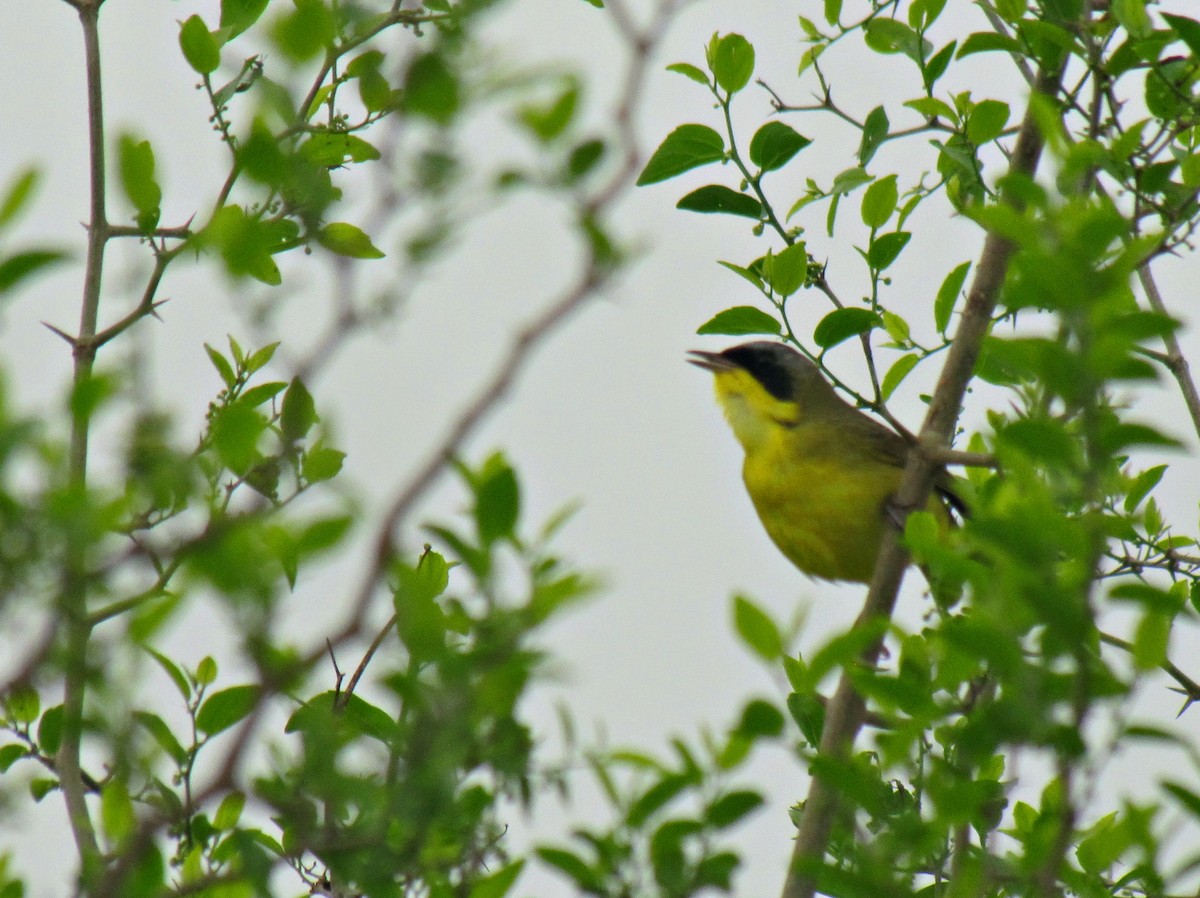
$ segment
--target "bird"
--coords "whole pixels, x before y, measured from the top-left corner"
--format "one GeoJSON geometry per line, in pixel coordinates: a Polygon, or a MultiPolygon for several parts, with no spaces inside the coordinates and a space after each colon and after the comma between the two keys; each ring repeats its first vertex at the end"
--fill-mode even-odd
{"type": "MultiPolygon", "coordinates": [[[[716,397],[733,432],[745,452],[742,479],[759,518],[773,543],[798,569],[816,579],[870,583],[885,530],[898,516],[894,501],[912,445],[898,433],[844,400],[812,361],[785,343],[757,341],[734,346],[721,352],[691,351],[689,362],[714,374],[716,397]]],[[[951,475],[942,468],[935,476],[934,488],[926,507],[944,529],[953,525],[949,507],[966,512],[951,475]]]]}

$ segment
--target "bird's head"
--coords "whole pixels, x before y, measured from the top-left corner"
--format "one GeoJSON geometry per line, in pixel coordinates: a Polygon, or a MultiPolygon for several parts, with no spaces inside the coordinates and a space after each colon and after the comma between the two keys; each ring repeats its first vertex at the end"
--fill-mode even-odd
{"type": "Polygon", "coordinates": [[[815,365],[791,347],[779,343],[756,341],[732,347],[721,352],[691,351],[688,361],[714,374],[717,397],[734,432],[744,447],[749,448],[768,438],[774,427],[794,428],[816,409],[841,401],[815,365]]]}

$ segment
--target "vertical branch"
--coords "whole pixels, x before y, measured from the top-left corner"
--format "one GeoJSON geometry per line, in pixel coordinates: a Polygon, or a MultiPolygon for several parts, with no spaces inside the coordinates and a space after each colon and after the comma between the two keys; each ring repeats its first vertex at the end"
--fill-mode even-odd
{"type": "MultiPolygon", "coordinates": [[[[100,850],[85,799],[86,793],[80,763],[83,715],[87,673],[86,655],[92,627],[86,615],[87,544],[88,536],[82,524],[67,528],[61,611],[65,624],[66,642],[62,738],[56,761],[60,784],[85,880],[94,875],[100,862],[100,850]]],[[[81,0],[73,4],[79,13],[84,38],[90,162],[90,218],[79,330],[74,342],[74,389],[78,389],[91,376],[96,350],[93,339],[97,329],[104,249],[109,236],[105,205],[105,163],[98,18],[101,0],[81,0]]],[[[77,414],[72,419],[69,464],[69,484],[77,501],[86,502],[89,425],[88,417],[77,414]]]]}
{"type": "MultiPolygon", "coordinates": [[[[1200,394],[1192,377],[1187,360],[1174,333],[1169,331],[1163,338],[1166,349],[1166,364],[1177,382],[1189,413],[1195,432],[1200,436],[1200,394]]],[[[1152,309],[1162,315],[1169,315],[1156,281],[1150,268],[1150,263],[1146,262],[1138,268],[1137,272],[1139,280],[1152,309]]]]}
{"type": "MultiPolygon", "coordinates": [[[[931,402],[917,445],[926,451],[912,452],[895,502],[899,508],[922,508],[927,500],[935,467],[929,451],[948,447],[983,340],[989,327],[1014,248],[1007,239],[989,232],[959,326],[931,402]]],[[[814,872],[824,857],[838,809],[838,796],[833,786],[815,775],[805,802],[782,898],[812,898],[816,890],[814,872]]],[[[848,758],[865,717],[865,702],[855,689],[849,671],[844,671],[828,707],[819,752],[827,758],[848,758]]],[[[866,601],[855,626],[891,616],[909,557],[897,531],[890,528],[885,534],[866,601]]],[[[1032,101],[1024,116],[1010,164],[1010,174],[1033,175],[1045,143],[1032,113],[1032,101]]],[[[1040,74],[1033,93],[1054,96],[1061,83],[1064,63],[1040,74]]],[[[867,648],[859,661],[869,668],[877,663],[882,647],[882,635],[867,648]]],[[[1020,202],[1009,196],[1005,200],[1016,208],[1020,202]]]]}

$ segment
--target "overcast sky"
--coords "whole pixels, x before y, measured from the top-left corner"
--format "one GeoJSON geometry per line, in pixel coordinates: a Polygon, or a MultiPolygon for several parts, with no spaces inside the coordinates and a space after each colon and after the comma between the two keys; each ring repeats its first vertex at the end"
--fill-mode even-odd
{"type": "MultiPolygon", "coordinates": [[[[617,290],[593,303],[532,360],[514,397],[470,444],[471,457],[502,446],[519,468],[531,524],[573,498],[584,504],[558,543],[566,556],[604,576],[606,590],[549,632],[559,680],[539,691],[530,711],[551,733],[555,700],[573,707],[582,734],[660,752],[672,734],[694,737],[702,726],[725,728],[748,695],[782,695],[781,685],[737,645],[730,626],[730,596],[744,591],[784,620],[806,614],[801,644],[808,652],[857,613],[863,589],[815,583],[797,574],[764,536],[739,482],[740,452],[713,402],[709,376],[683,363],[687,348],[718,349],[737,341],[693,336],[697,327],[724,307],[756,302],[748,285],[716,264],[717,258],[746,263],[775,243],[754,237],[746,220],[677,212],[673,203],[689,189],[716,180],[737,186],[730,173],[709,171],[634,192],[621,207],[620,222],[646,251],[617,290]]],[[[415,294],[398,322],[358,340],[312,386],[347,456],[346,474],[374,505],[403,482],[504,348],[501,338],[553,296],[568,248],[544,205],[523,200],[478,222],[450,264],[415,294]]],[[[7,88],[0,103],[8,134],[0,144],[0,184],[25,163],[39,162],[47,176],[33,215],[22,224],[21,236],[72,243],[80,255],[87,212],[81,40],[73,12],[63,3],[39,0],[0,6],[0,73],[7,88]]],[[[198,11],[215,23],[215,3],[108,0],[102,18],[109,133],[129,128],[153,140],[165,196],[163,223],[182,222],[210,196],[226,158],[206,123],[205,105],[177,48],[177,22],[198,11]]],[[[819,18],[820,3],[780,4],[774,0],[713,0],[692,5],[676,20],[648,86],[639,126],[648,150],[680,122],[719,123],[703,88],[660,68],[675,60],[702,64],[704,43],[714,31],[740,31],[758,47],[759,73],[793,102],[803,102],[813,86],[794,77],[801,46],[796,11],[819,18]]],[[[196,429],[218,384],[200,344],[252,333],[235,312],[258,287],[232,284],[212,266],[185,264],[165,281],[163,321],[139,324],[136,344],[150,364],[153,393],[180,411],[180,432],[196,429]]],[[[489,40],[513,61],[566,60],[588,72],[588,116],[602,127],[622,52],[602,15],[581,0],[516,0],[494,21],[489,40]]],[[[71,329],[78,316],[78,266],[28,288],[3,311],[0,346],[19,405],[32,409],[58,400],[69,371],[69,351],[40,321],[71,329]]],[[[918,218],[887,303],[918,321],[946,271],[978,255],[980,233],[932,206],[918,218]]],[[[742,832],[750,866],[740,883],[740,894],[769,894],[779,886],[790,846],[785,808],[803,795],[804,775],[780,753],[764,752],[756,765],[771,802],[742,832]]],[[[878,103],[909,97],[907,66],[894,59],[839,53],[826,57],[837,98],[860,117],[878,103]]],[[[789,118],[790,124],[818,141],[775,180],[785,209],[809,176],[825,183],[849,161],[858,137],[827,115],[789,118]]],[[[286,339],[305,343],[325,307],[320,260],[297,258],[285,268],[286,339]]],[[[303,581],[294,600],[297,629],[319,641],[322,621],[338,621],[337,594],[349,596],[352,564],[303,581]]],[[[852,302],[866,289],[866,277],[846,237],[831,242],[823,232],[823,208],[806,221],[811,252],[830,262],[829,279],[852,302]]],[[[1002,58],[974,56],[955,78],[962,89],[1020,104],[1024,91],[1002,58]]],[[[1175,314],[1190,323],[1200,269],[1190,260],[1165,266],[1162,285],[1175,314]]],[[[1168,477],[1167,505],[1186,528],[1195,524],[1195,466],[1179,464],[1168,477]]],[[[1144,413],[1192,445],[1181,403],[1168,388],[1143,399],[1144,413]]],[[[889,145],[872,168],[878,172],[933,165],[926,144],[889,145]]],[[[190,624],[167,635],[168,648],[186,663],[222,649],[219,634],[204,644],[190,624]]],[[[919,394],[936,374],[932,366],[904,385],[890,406],[911,428],[920,424],[919,394]]],[[[108,268],[109,321],[146,268],[138,261],[108,268]]],[[[53,865],[35,870],[24,845],[17,866],[35,882],[34,897],[56,893],[62,881],[53,865]]],[[[770,113],[766,95],[750,88],[740,106],[745,136],[770,113]]],[[[821,297],[802,295],[794,304],[799,332],[807,334],[828,308],[821,297]]],[[[901,619],[915,627],[925,609],[918,576],[911,576],[901,606],[901,619]]],[[[831,362],[850,382],[864,383],[855,344],[833,351],[831,362]]],[[[60,803],[54,796],[30,818],[36,836],[62,826],[60,803]]],[[[428,513],[445,520],[462,504],[449,485],[430,498],[428,513]]],[[[952,4],[939,27],[944,36],[975,11],[968,3],[952,4]]],[[[984,409],[968,404],[964,421],[978,425],[984,409]]],[[[20,836],[0,822],[0,848],[20,836]]],[[[1161,686],[1148,702],[1175,702],[1161,686]]],[[[554,838],[553,813],[537,831],[554,838]]],[[[857,200],[845,204],[844,216],[857,219],[857,200]]],[[[1198,347],[1191,327],[1182,334],[1186,347],[1198,347]]]]}

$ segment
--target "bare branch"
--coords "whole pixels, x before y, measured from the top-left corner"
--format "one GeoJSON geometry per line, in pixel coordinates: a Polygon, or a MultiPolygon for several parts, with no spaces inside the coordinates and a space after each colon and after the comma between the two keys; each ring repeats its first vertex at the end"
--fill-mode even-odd
{"type": "MultiPolygon", "coordinates": [[[[1164,363],[1176,379],[1193,424],[1194,431],[1200,436],[1200,394],[1191,375],[1189,364],[1174,334],[1169,332],[1162,338],[1167,350],[1164,363]]],[[[1140,283],[1152,308],[1161,315],[1168,315],[1167,309],[1148,262],[1138,267],[1137,273],[1140,283]]]]}

